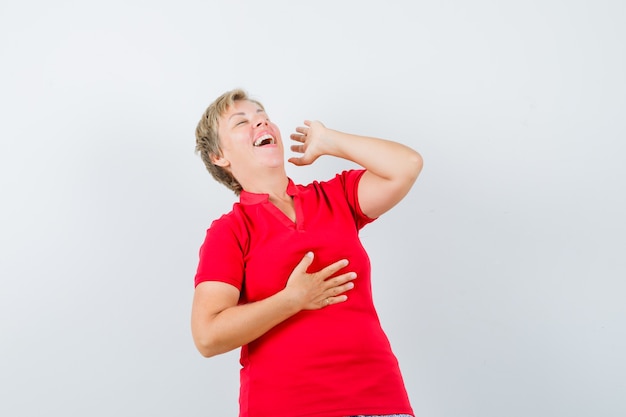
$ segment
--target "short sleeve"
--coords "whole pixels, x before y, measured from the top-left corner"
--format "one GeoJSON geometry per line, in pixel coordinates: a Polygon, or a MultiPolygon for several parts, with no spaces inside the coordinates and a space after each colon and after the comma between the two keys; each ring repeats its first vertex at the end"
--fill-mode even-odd
{"type": "Polygon", "coordinates": [[[195,277],[195,286],[205,281],[217,281],[226,283],[234,286],[241,291],[243,282],[244,272],[244,264],[242,247],[237,235],[231,226],[227,216],[223,216],[222,218],[215,220],[207,231],[205,239],[199,251],[199,261],[197,271],[195,277]]]}
{"type": "Polygon", "coordinates": [[[364,214],[360,206],[358,199],[358,185],[361,178],[365,171],[366,170],[348,170],[336,175],[335,179],[340,181],[343,187],[345,197],[352,211],[358,231],[366,225],[377,219],[371,218],[364,214]]]}

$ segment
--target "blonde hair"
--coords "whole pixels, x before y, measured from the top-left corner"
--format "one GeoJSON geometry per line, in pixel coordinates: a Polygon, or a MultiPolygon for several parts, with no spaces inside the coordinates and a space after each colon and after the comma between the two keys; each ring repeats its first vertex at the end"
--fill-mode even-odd
{"type": "Polygon", "coordinates": [[[196,128],[196,144],[195,151],[200,154],[201,158],[210,174],[219,182],[223,184],[237,195],[241,193],[242,187],[238,180],[234,177],[230,171],[213,163],[212,157],[220,157],[222,154],[218,133],[219,123],[219,119],[235,102],[244,100],[253,102],[258,105],[264,110],[263,105],[259,102],[249,98],[247,92],[242,89],[234,89],[223,94],[213,101],[208,107],[202,116],[196,128]]]}

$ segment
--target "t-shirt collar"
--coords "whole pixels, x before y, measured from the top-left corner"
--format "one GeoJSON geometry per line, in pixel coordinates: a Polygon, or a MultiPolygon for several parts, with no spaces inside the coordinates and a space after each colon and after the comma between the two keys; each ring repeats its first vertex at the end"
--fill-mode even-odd
{"type": "MultiPolygon", "coordinates": [[[[243,190],[240,193],[240,203],[245,205],[249,205],[265,203],[269,201],[269,194],[265,193],[254,193],[243,190]]],[[[288,195],[292,196],[292,197],[298,194],[298,188],[289,177],[286,191],[288,195]]]]}

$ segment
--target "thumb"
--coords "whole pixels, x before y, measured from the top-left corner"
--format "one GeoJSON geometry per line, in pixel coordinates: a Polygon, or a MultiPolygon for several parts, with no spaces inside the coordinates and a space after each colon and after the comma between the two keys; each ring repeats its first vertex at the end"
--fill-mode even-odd
{"type": "Polygon", "coordinates": [[[313,252],[308,251],[305,255],[295,268],[294,271],[298,271],[303,273],[307,273],[306,272],[308,268],[312,263],[314,257],[313,252]]]}
{"type": "Polygon", "coordinates": [[[301,160],[301,158],[297,157],[291,157],[293,158],[289,158],[288,161],[289,162],[297,166],[301,166],[304,165],[301,160]]]}

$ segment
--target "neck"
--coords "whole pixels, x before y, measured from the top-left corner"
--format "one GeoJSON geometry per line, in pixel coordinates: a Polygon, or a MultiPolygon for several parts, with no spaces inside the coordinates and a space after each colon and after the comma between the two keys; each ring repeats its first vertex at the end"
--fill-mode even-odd
{"type": "Polygon", "coordinates": [[[257,172],[254,178],[249,178],[243,181],[239,180],[243,189],[248,192],[260,194],[269,194],[271,200],[278,198],[283,198],[287,197],[286,190],[289,181],[285,171],[283,170],[263,173],[257,172]]]}

